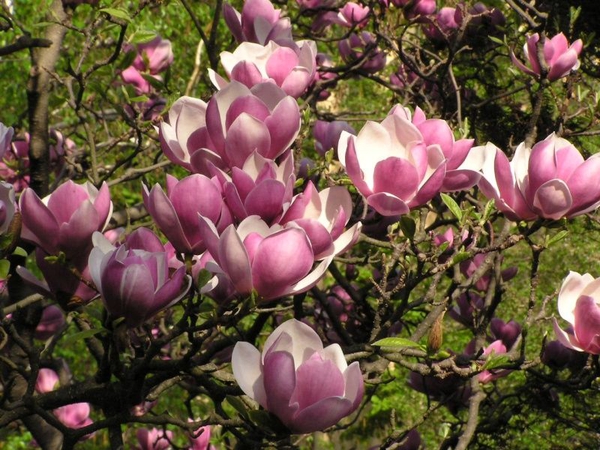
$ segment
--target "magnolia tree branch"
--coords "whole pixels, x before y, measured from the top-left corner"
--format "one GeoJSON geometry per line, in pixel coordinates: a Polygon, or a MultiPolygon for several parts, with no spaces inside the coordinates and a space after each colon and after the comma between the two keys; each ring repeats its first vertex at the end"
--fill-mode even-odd
{"type": "Polygon", "coordinates": [[[70,19],[63,7],[61,0],[53,0],[49,8],[47,20],[52,23],[46,28],[45,39],[53,44],[46,48],[33,48],[31,54],[32,66],[27,86],[28,98],[30,143],[29,155],[30,159],[30,169],[31,187],[41,196],[48,194],[49,176],[49,118],[48,109],[49,103],[51,74],[54,70],[60,55],[62,43],[67,30],[66,26],[70,19]]]}

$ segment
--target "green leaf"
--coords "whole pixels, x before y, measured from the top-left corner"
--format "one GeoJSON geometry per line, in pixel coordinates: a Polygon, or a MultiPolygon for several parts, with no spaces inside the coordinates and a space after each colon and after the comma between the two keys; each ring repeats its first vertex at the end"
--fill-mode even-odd
{"type": "Polygon", "coordinates": [[[10,270],[10,263],[9,261],[4,259],[5,260],[0,260],[0,280],[6,280],[8,276],[8,274],[10,270]]]}
{"type": "Polygon", "coordinates": [[[491,41],[495,43],[503,46],[504,45],[504,41],[494,36],[490,36],[492,35],[488,36],[488,37],[491,41]]]}
{"type": "Polygon", "coordinates": [[[98,334],[102,334],[107,333],[107,329],[99,328],[97,329],[91,329],[82,331],[74,334],[67,337],[62,340],[61,345],[64,345],[73,342],[85,339],[90,338],[98,334]]]}
{"type": "Polygon", "coordinates": [[[481,221],[481,225],[488,221],[492,213],[495,209],[495,201],[492,199],[486,203],[481,221]]]}
{"type": "Polygon", "coordinates": [[[28,256],[28,254],[22,247],[18,247],[14,250],[13,255],[19,256],[26,257],[28,256]]]}
{"type": "Polygon", "coordinates": [[[567,230],[562,230],[553,236],[549,238],[547,238],[546,246],[548,247],[555,243],[559,242],[561,240],[567,236],[568,232],[567,230]]]}
{"type": "Polygon", "coordinates": [[[201,269],[198,274],[197,279],[196,277],[197,286],[199,289],[203,287],[212,279],[213,275],[212,273],[205,269],[201,269]]]}
{"type": "Polygon", "coordinates": [[[482,369],[489,370],[508,365],[511,362],[510,357],[504,354],[496,355],[492,354],[488,358],[482,368],[482,369]]]}
{"type": "Polygon", "coordinates": [[[405,236],[412,241],[414,237],[416,230],[416,223],[411,217],[407,216],[401,216],[399,223],[400,228],[405,236]]]}
{"type": "Polygon", "coordinates": [[[460,252],[454,256],[452,261],[453,265],[458,264],[472,257],[472,255],[468,252],[460,252]]]}
{"type": "Polygon", "coordinates": [[[152,41],[158,36],[155,31],[147,30],[137,30],[129,41],[134,44],[144,44],[152,41]]]}
{"type": "Polygon", "coordinates": [[[132,20],[128,13],[128,12],[121,8],[103,8],[99,10],[114,17],[122,19],[126,21],[131,22],[132,20]]]}
{"type": "Polygon", "coordinates": [[[424,346],[418,343],[405,338],[394,337],[390,337],[379,340],[372,344],[374,346],[398,349],[403,348],[414,348],[419,349],[425,351],[424,346]]]}
{"type": "Polygon", "coordinates": [[[248,414],[249,412],[247,407],[240,398],[231,395],[227,395],[226,398],[227,402],[243,417],[247,419],[249,418],[248,414]]]}
{"type": "Polygon", "coordinates": [[[463,216],[461,208],[459,206],[453,198],[447,194],[443,193],[441,193],[441,197],[443,201],[453,215],[460,221],[461,221],[463,216]]]}

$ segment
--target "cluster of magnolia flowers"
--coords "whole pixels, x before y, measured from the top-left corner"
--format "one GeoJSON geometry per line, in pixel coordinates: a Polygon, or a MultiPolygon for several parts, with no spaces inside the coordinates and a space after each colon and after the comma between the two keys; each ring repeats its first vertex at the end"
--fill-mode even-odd
{"type": "MultiPolygon", "coordinates": [[[[207,102],[186,96],[176,101],[158,129],[162,150],[170,160],[191,173],[181,180],[167,175],[166,185],[143,186],[144,206],[168,241],[165,245],[150,229],[141,228],[124,237],[115,232],[102,233],[111,218],[112,204],[107,186],[80,185],[68,180],[42,201],[29,187],[22,192],[17,209],[11,184],[0,185],[0,231],[6,232],[18,208],[22,217],[21,238],[35,245],[36,262],[46,281],[40,281],[24,268],[18,268],[19,275],[67,309],[100,296],[111,320],[120,318],[127,328],[138,327],[181,300],[192,288],[221,302],[252,295],[262,304],[310,290],[324,275],[333,258],[349,249],[358,239],[362,224],[352,219],[353,201],[346,187],[332,186],[322,189],[310,181],[294,196],[297,177],[292,147],[301,129],[301,115],[296,99],[307,93],[318,78],[316,44],[293,40],[290,22],[266,0],[249,0],[240,14],[226,4],[224,18],[240,46],[220,56],[228,80],[212,71],[210,76],[218,90],[207,102]],[[202,268],[210,272],[212,280],[196,287],[202,268]]],[[[348,176],[368,205],[383,216],[398,217],[429,202],[441,192],[465,191],[476,185],[510,220],[566,219],[594,210],[600,203],[599,154],[585,161],[578,150],[563,138],[551,135],[530,148],[521,143],[511,161],[493,143],[475,147],[472,139],[457,139],[447,122],[398,105],[380,123],[369,120],[357,134],[346,122],[318,123],[314,131],[320,153],[334,147],[348,176]]],[[[358,408],[365,390],[358,362],[348,365],[337,343],[325,348],[315,330],[293,319],[279,326],[265,342],[262,354],[248,343],[237,343],[232,356],[233,373],[243,391],[276,416],[293,432],[306,433],[330,427],[358,408]]],[[[574,349],[600,354],[600,322],[592,277],[570,274],[559,297],[559,313],[574,326],[565,332],[556,327],[560,342],[574,349]]],[[[120,76],[140,94],[151,93],[149,77],[157,77],[173,60],[170,44],[160,39],[136,47],[135,61],[120,76]]],[[[546,78],[553,80],[576,67],[579,44],[567,50],[560,39],[544,44],[546,78]]],[[[492,340],[483,355],[507,352],[520,334],[520,325],[495,321],[492,325],[492,340]]],[[[349,4],[322,20],[328,23],[359,28],[370,14],[367,7],[349,4]]],[[[360,59],[357,48],[372,48],[371,35],[361,32],[340,43],[340,52],[360,59]]],[[[528,47],[532,73],[542,75],[541,67],[532,46],[528,47]]],[[[369,70],[379,70],[386,57],[371,55],[369,70]]],[[[460,307],[456,315],[467,321],[471,304],[460,307]]],[[[488,382],[501,374],[482,372],[479,381],[488,382]]],[[[13,136],[4,131],[2,141],[7,148],[13,136]]],[[[465,263],[464,272],[476,270],[465,263]]]]}

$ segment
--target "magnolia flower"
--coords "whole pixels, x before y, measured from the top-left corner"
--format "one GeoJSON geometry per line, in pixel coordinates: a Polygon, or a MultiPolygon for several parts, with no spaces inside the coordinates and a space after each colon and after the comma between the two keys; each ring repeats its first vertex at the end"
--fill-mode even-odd
{"type": "Polygon", "coordinates": [[[1,122],[0,123],[0,161],[4,158],[5,153],[10,150],[11,144],[12,139],[14,134],[14,130],[12,127],[8,127],[1,122]]]}
{"type": "MultiPolygon", "coordinates": [[[[316,71],[316,59],[317,49],[314,41],[302,41],[289,46],[283,46],[271,40],[265,46],[249,42],[242,43],[232,52],[222,52],[220,56],[222,65],[230,79],[238,81],[250,88],[262,82],[273,82],[278,86],[288,95],[297,98],[303,94],[314,79],[316,71]]],[[[213,71],[210,71],[210,77],[216,87],[222,89],[229,83],[213,71]]]]}
{"type": "Polygon", "coordinates": [[[184,266],[170,275],[165,251],[149,251],[145,249],[152,245],[149,250],[154,250],[158,237],[144,239],[144,250],[135,245],[143,240],[134,237],[131,244],[127,241],[116,249],[101,233],[97,232],[93,237],[95,248],[90,252],[89,263],[91,277],[99,291],[106,308],[113,318],[124,317],[126,325],[131,328],[141,325],[162,310],[178,302],[187,292],[191,285],[191,278],[186,276],[184,266]]]}
{"type": "Polygon", "coordinates": [[[87,254],[92,246],[91,236],[94,232],[103,230],[110,219],[112,212],[112,205],[108,188],[104,182],[99,191],[89,181],[84,185],[79,185],[70,180],[57,188],[53,193],[41,200],[33,190],[29,188],[22,193],[19,203],[22,219],[22,228],[21,237],[42,249],[49,255],[56,255],[62,251],[69,258],[76,258],[83,254],[87,254]]]}
{"type": "Polygon", "coordinates": [[[16,211],[15,194],[13,186],[5,182],[0,182],[0,235],[6,234],[9,229],[16,211]]]}
{"type": "Polygon", "coordinates": [[[523,72],[538,78],[542,75],[543,65],[548,70],[546,77],[549,81],[554,81],[568,75],[571,71],[579,68],[580,62],[578,58],[583,48],[583,43],[580,38],[570,45],[562,32],[550,39],[545,40],[543,46],[543,54],[544,60],[543,64],[539,60],[537,47],[540,40],[540,34],[536,33],[528,37],[526,44],[524,46],[524,53],[528,60],[531,67],[524,65],[511,51],[511,58],[514,64],[523,72]]]}
{"type": "Polygon", "coordinates": [[[167,450],[171,448],[171,444],[173,437],[173,432],[169,430],[160,430],[156,428],[148,429],[137,429],[136,435],[139,446],[136,447],[136,450],[167,450]]]}
{"type": "Polygon", "coordinates": [[[242,221],[237,228],[230,224],[220,235],[211,222],[205,218],[200,217],[200,226],[207,248],[217,264],[207,264],[206,268],[216,273],[220,272],[226,274],[239,294],[244,295],[256,291],[260,298],[266,301],[303,292],[314,286],[323,275],[332,260],[333,256],[326,257],[313,269],[315,254],[309,238],[304,230],[296,225],[285,228],[277,224],[270,227],[262,220],[256,216],[249,216],[242,221]]]}
{"type": "Polygon", "coordinates": [[[351,216],[353,203],[349,193],[344,187],[338,186],[327,188],[319,192],[310,180],[304,192],[295,196],[290,205],[278,223],[289,227],[293,225],[301,227],[306,233],[310,241],[315,259],[318,260],[337,255],[344,252],[357,241],[362,226],[360,222],[353,225],[349,230],[343,231],[351,216]]]}
{"type": "Polygon", "coordinates": [[[66,321],[63,312],[58,306],[52,304],[44,308],[41,318],[35,330],[34,335],[35,338],[41,340],[46,340],[53,336],[64,327],[66,321]]]}
{"type": "MultiPolygon", "coordinates": [[[[82,428],[93,423],[89,416],[90,414],[90,407],[89,403],[75,403],[62,406],[54,410],[53,413],[65,426],[72,428],[82,428]]],[[[41,368],[38,373],[35,388],[37,392],[42,394],[53,391],[60,383],[58,375],[54,370],[46,368],[41,368]]],[[[87,435],[89,438],[91,435],[87,435]]]]}
{"type": "Polygon", "coordinates": [[[179,181],[171,175],[167,175],[167,193],[165,193],[160,185],[156,184],[151,190],[143,184],[143,195],[144,205],[158,226],[179,253],[192,254],[199,254],[206,250],[202,235],[197,225],[198,214],[203,215],[214,223],[220,231],[232,222],[230,212],[223,200],[223,195],[218,182],[200,174],[193,174],[179,181]]]}
{"type": "Polygon", "coordinates": [[[280,18],[281,10],[275,9],[272,3],[268,0],[246,0],[243,7],[241,14],[227,3],[223,3],[223,16],[228,27],[238,43],[247,42],[251,42],[266,45],[269,41],[284,42],[293,42],[291,23],[288,18],[280,18]]]}
{"type": "Polygon", "coordinates": [[[523,143],[518,146],[511,162],[501,150],[489,143],[484,148],[484,162],[482,168],[483,176],[478,185],[487,197],[495,200],[495,206],[511,220],[533,220],[540,217],[555,220],[565,217],[571,218],[593,210],[600,204],[600,154],[593,155],[585,161],[579,151],[568,141],[552,134],[544,140],[537,143],[530,149],[523,143]]]}
{"type": "MultiPolygon", "coordinates": [[[[503,377],[509,374],[511,370],[502,369],[498,370],[485,370],[478,374],[478,381],[483,384],[486,384],[495,380],[503,377]]],[[[482,353],[482,357],[493,357],[498,355],[507,353],[507,349],[502,340],[496,340],[486,347],[482,353]]]]}
{"type": "Polygon", "coordinates": [[[281,217],[281,215],[292,199],[295,180],[293,154],[288,154],[279,165],[270,159],[266,159],[256,152],[253,152],[241,168],[233,167],[230,178],[225,172],[215,169],[215,175],[222,186],[226,203],[234,217],[240,221],[251,215],[256,215],[268,223],[272,223],[281,217]]]}
{"type": "Polygon", "coordinates": [[[566,347],[575,350],[600,355],[600,278],[595,279],[588,273],[582,275],[571,271],[562,284],[558,297],[558,311],[561,317],[571,325],[566,331],[561,329],[556,319],[554,319],[554,329],[558,340],[566,347]]]}
{"type": "Polygon", "coordinates": [[[285,153],[290,148],[300,129],[300,112],[296,101],[273,83],[262,83],[250,89],[241,83],[233,81],[212,97],[208,104],[200,100],[189,97],[183,97],[176,101],[169,112],[169,120],[160,124],[159,135],[163,151],[170,160],[193,172],[210,174],[209,165],[214,165],[225,170],[234,167],[242,167],[250,155],[255,151],[265,158],[273,160],[285,153]]]}
{"type": "Polygon", "coordinates": [[[363,31],[359,33],[353,33],[346,39],[340,40],[338,44],[338,48],[341,56],[344,61],[349,64],[354,64],[359,60],[361,60],[360,68],[369,73],[375,73],[383,69],[386,63],[386,55],[380,48],[375,46],[377,42],[375,35],[367,31],[363,31]]]}
{"type": "Polygon", "coordinates": [[[411,121],[408,113],[403,117],[397,113],[386,117],[381,123],[368,121],[356,137],[343,131],[338,146],[339,159],[353,183],[371,206],[384,216],[392,216],[409,213],[410,209],[424,204],[433,198],[440,190],[444,181],[446,170],[446,159],[440,145],[427,146],[421,133],[411,121]]]}
{"type": "Polygon", "coordinates": [[[262,354],[253,346],[246,342],[239,342],[235,345],[232,356],[233,373],[243,391],[270,412],[274,414],[294,433],[308,433],[325,429],[335,424],[358,408],[364,394],[364,383],[358,362],[347,365],[343,352],[338,344],[333,344],[325,348],[316,332],[302,322],[293,319],[285,322],[274,330],[265,343],[262,354]]]}
{"type": "Polygon", "coordinates": [[[146,43],[129,46],[125,51],[136,51],[137,55],[130,66],[121,72],[121,77],[125,83],[131,84],[135,87],[137,94],[146,94],[151,92],[152,88],[150,83],[142,74],[161,80],[159,74],[167,69],[172,63],[174,58],[170,41],[157,36],[156,38],[146,43]]]}
{"type": "MultiPolygon", "coordinates": [[[[425,144],[429,147],[433,145],[439,145],[447,161],[445,178],[441,190],[445,192],[468,190],[478,182],[481,176],[479,171],[483,163],[483,153],[479,147],[473,148],[474,139],[463,139],[455,140],[451,129],[446,121],[439,119],[427,119],[422,110],[418,106],[412,116],[412,122],[422,134],[425,144]]],[[[396,105],[389,114],[399,114],[403,117],[410,117],[409,111],[396,105]]]]}
{"type": "Polygon", "coordinates": [[[343,131],[346,131],[351,134],[355,135],[356,133],[353,127],[347,121],[334,121],[330,122],[319,120],[317,120],[313,127],[313,135],[315,139],[315,148],[320,155],[324,155],[328,150],[333,149],[337,150],[339,139],[343,131]]]}

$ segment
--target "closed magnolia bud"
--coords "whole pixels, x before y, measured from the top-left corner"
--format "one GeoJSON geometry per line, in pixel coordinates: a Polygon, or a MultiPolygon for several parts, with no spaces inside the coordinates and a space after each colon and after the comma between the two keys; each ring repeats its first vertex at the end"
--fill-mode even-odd
{"type": "Polygon", "coordinates": [[[443,319],[445,314],[444,310],[437,318],[431,328],[429,333],[427,345],[427,349],[428,353],[435,353],[440,349],[443,342],[443,319]]]}

